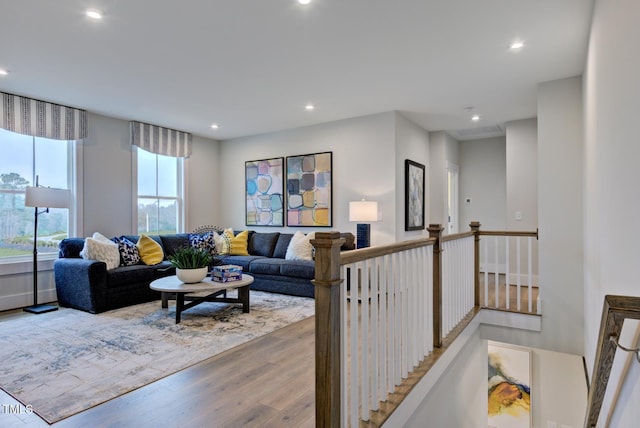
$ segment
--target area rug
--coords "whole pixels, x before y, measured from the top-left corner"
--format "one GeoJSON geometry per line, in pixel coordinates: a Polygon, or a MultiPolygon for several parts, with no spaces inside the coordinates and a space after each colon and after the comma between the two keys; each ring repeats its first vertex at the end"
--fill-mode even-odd
{"type": "Polygon", "coordinates": [[[0,322],[0,387],[51,424],[176,372],[243,343],[313,315],[315,302],[311,299],[255,291],[251,293],[250,313],[243,313],[240,306],[221,303],[204,303],[183,313],[181,324],[175,324],[175,306],[170,302],[169,309],[161,309],[159,301],[142,304],[95,315],[71,309],[62,308],[58,311],[36,316],[27,316],[0,322]]]}

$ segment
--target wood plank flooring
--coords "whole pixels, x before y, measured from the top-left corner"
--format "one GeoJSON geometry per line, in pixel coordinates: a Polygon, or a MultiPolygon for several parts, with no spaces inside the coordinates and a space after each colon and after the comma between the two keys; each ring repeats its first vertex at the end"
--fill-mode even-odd
{"type": "MultiPolygon", "coordinates": [[[[232,349],[184,370],[54,424],[54,428],[79,427],[181,427],[315,427],[314,361],[315,357],[315,318],[311,317],[232,349]]],[[[49,427],[47,423],[34,414],[8,414],[1,405],[12,406],[18,404],[11,396],[0,390],[0,427],[49,427]]],[[[10,311],[0,314],[0,321],[22,316],[34,316],[20,311],[10,311]]],[[[511,308],[515,309],[515,292],[510,292],[511,308]]],[[[500,296],[500,308],[505,309],[505,298],[500,296]]],[[[493,303],[493,285],[487,290],[493,303]]],[[[527,308],[525,299],[522,303],[523,310],[527,308]]],[[[536,287],[533,303],[538,295],[536,287]]]]}
{"type": "MultiPolygon", "coordinates": [[[[196,365],[54,424],[54,428],[77,427],[307,427],[315,427],[315,340],[314,336],[315,318],[311,317],[217,355],[196,365]]],[[[0,427],[50,426],[35,415],[16,415],[3,413],[0,406],[0,427]]],[[[9,396],[0,390],[0,404],[18,404],[9,396]]]]}

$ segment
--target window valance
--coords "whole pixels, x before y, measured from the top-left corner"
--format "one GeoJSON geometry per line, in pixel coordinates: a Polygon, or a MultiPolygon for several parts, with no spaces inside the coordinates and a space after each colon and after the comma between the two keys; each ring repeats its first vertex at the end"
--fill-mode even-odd
{"type": "Polygon", "coordinates": [[[0,92],[0,127],[7,130],[26,135],[61,140],[78,140],[87,137],[87,122],[86,111],[74,108],[6,93],[0,92]]]}
{"type": "Polygon", "coordinates": [[[130,121],[131,139],[131,144],[150,152],[156,154],[174,157],[190,157],[192,148],[192,134],[167,128],[134,121],[130,121]]]}

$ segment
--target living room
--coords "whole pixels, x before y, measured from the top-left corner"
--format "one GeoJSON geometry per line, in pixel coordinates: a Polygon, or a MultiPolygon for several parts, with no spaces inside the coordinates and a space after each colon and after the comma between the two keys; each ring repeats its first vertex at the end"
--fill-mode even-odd
{"type": "MultiPolygon", "coordinates": [[[[540,247],[541,273],[551,285],[545,299],[545,333],[534,337],[509,338],[507,333],[493,332],[513,342],[587,356],[587,366],[591,368],[603,295],[611,293],[634,294],[635,276],[632,257],[635,233],[632,225],[639,204],[631,197],[638,173],[631,162],[638,156],[628,142],[634,140],[633,115],[638,111],[637,100],[625,96],[636,91],[637,59],[625,57],[624,48],[633,49],[629,34],[637,35],[638,6],[629,1],[614,5],[598,0],[594,8],[585,6],[586,15],[569,14],[590,29],[588,59],[575,73],[551,75],[536,81],[533,112],[505,121],[505,185],[514,186],[521,162],[508,156],[510,141],[524,141],[512,132],[522,125],[535,127],[529,135],[537,144],[537,196],[534,207],[522,208],[523,202],[505,196],[504,208],[475,217],[478,197],[461,192],[461,197],[474,196],[471,206],[461,204],[460,229],[465,229],[469,219],[490,224],[500,217],[505,228],[513,227],[513,212],[522,209],[525,221],[536,219],[541,232],[540,247]],[[598,245],[602,243],[609,248],[625,248],[624,253],[604,254],[598,245]],[[558,125],[555,118],[576,117],[578,124],[558,125]],[[613,177],[618,169],[629,175],[623,184],[613,177]],[[563,141],[577,142],[569,147],[559,144],[563,141]],[[599,74],[603,69],[615,76],[599,74]],[[611,45],[621,47],[606,52],[611,45]]],[[[292,112],[288,123],[258,132],[227,138],[208,129],[211,120],[220,121],[220,131],[232,124],[210,116],[194,135],[193,154],[186,163],[185,232],[199,225],[214,223],[224,227],[244,228],[244,161],[327,151],[334,152],[333,230],[355,231],[355,225],[348,221],[348,202],[364,197],[378,200],[382,220],[372,224],[372,244],[377,245],[425,235],[424,231],[410,232],[404,231],[404,159],[411,159],[428,166],[427,223],[444,223],[444,198],[435,197],[440,190],[433,175],[438,167],[434,153],[457,145],[461,171],[473,164],[473,142],[449,141],[433,127],[418,125],[413,109],[391,101],[383,110],[372,107],[362,108],[359,114],[328,113],[320,101],[313,113],[303,110],[308,95],[300,96],[300,111],[292,112]]],[[[130,113],[106,114],[107,107],[97,108],[75,101],[78,92],[91,92],[86,86],[74,91],[67,87],[68,97],[54,94],[51,89],[57,81],[45,83],[39,76],[20,77],[20,68],[0,59],[0,66],[9,68],[9,74],[0,78],[1,91],[88,109],[88,138],[82,143],[82,180],[76,196],[80,211],[77,236],[88,236],[97,230],[108,236],[134,231],[133,163],[129,141],[129,120],[141,120],[182,129],[176,117],[185,115],[182,104],[156,121],[148,112],[158,105],[171,106],[169,99],[151,99],[130,113]]],[[[2,309],[26,306],[31,302],[31,263],[26,260],[21,267],[2,265],[2,309]]],[[[207,93],[207,97],[228,104],[228,110],[268,110],[257,87],[270,84],[255,76],[246,92],[258,94],[256,104],[233,104],[230,93],[207,93]]],[[[638,388],[619,403],[616,415],[619,427],[631,419],[638,388]]],[[[44,300],[55,300],[53,277],[44,269],[39,278],[44,300]]],[[[364,106],[384,88],[367,81],[359,99],[364,106]]],[[[393,56],[365,64],[371,68],[396,66],[407,59],[393,56]]],[[[14,15],[21,22],[28,22],[27,13],[10,4],[5,20],[14,15]]],[[[116,78],[95,72],[111,91],[118,86],[116,78]]],[[[464,117],[469,103],[457,100],[458,116],[464,117]]],[[[539,6],[518,5],[526,9],[513,15],[539,12],[539,6]]],[[[628,386],[638,379],[637,367],[631,366],[628,386]]],[[[3,22],[3,35],[9,39],[13,26],[3,22]]],[[[467,70],[472,75],[473,66],[460,68],[455,62],[447,70],[467,70]]],[[[453,114],[453,107],[442,104],[443,115],[453,114]]],[[[398,77],[388,85],[396,88],[405,83],[398,77]]],[[[329,68],[325,76],[341,75],[342,71],[329,68]]],[[[577,2],[562,2],[569,9],[578,7],[577,2]]],[[[523,193],[516,185],[515,193],[530,195],[530,186],[523,193]]],[[[266,76],[276,72],[278,67],[263,70],[266,76]]],[[[334,62],[350,63],[346,54],[334,62]]],[[[195,96],[194,90],[171,90],[195,96]]],[[[312,80],[321,87],[322,76],[312,80]]],[[[196,68],[211,69],[196,61],[196,68]]],[[[453,155],[443,155],[442,160],[453,160],[453,155]]],[[[465,82],[455,87],[469,87],[465,82]]]]}

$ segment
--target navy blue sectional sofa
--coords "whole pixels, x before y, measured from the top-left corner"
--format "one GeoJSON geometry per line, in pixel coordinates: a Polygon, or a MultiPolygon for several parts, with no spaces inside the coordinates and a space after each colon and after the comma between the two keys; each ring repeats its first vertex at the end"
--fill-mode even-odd
{"type": "MultiPolygon", "coordinates": [[[[175,274],[175,270],[165,258],[171,255],[178,247],[190,245],[189,234],[175,234],[171,235],[150,236],[164,248],[165,260],[161,264],[150,266],[140,264],[107,270],[105,262],[81,259],[80,252],[84,245],[84,238],[66,238],[59,245],[59,257],[54,263],[54,272],[57,295],[59,305],[96,313],[158,299],[161,294],[149,288],[149,283],[158,278],[175,274]]],[[[285,260],[286,251],[293,234],[274,232],[267,233],[250,231],[248,239],[248,256],[227,255],[222,258],[222,263],[240,265],[245,273],[251,274],[255,279],[250,289],[307,297],[314,297],[314,288],[310,280],[314,278],[315,266],[313,261],[285,260]]],[[[353,233],[342,233],[345,240],[342,250],[351,250],[355,248],[353,233]]],[[[131,242],[137,242],[138,236],[126,236],[131,242]]]]}

